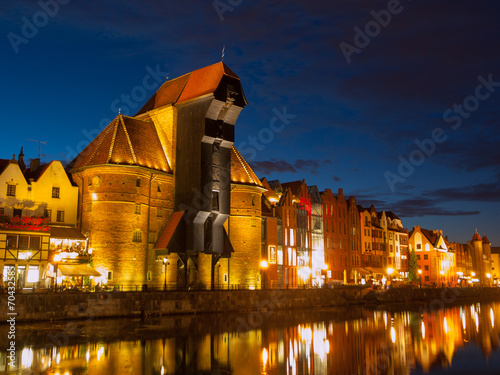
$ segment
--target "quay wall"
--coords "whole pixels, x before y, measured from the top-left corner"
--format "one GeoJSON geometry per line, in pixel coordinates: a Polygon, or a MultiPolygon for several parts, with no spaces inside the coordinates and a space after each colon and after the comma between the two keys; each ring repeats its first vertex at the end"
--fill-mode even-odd
{"type": "MultiPolygon", "coordinates": [[[[346,299],[330,289],[307,289],[303,290],[252,290],[186,291],[105,292],[85,293],[15,294],[15,302],[16,321],[34,321],[99,318],[140,317],[147,317],[174,314],[226,313],[237,312],[287,310],[336,306],[345,304],[346,299]]],[[[9,317],[8,312],[7,295],[3,293],[1,297],[0,310],[0,316],[9,317]]]]}

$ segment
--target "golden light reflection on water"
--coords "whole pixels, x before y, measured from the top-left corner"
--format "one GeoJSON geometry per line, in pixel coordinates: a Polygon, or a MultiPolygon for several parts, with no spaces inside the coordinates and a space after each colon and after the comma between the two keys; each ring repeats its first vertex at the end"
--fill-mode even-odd
{"type": "MultiPolygon", "coordinates": [[[[175,374],[194,373],[209,374],[213,373],[238,374],[357,374],[410,374],[417,366],[427,373],[432,366],[453,367],[453,358],[457,351],[466,349],[473,341],[482,351],[485,358],[498,354],[499,332],[494,320],[500,319],[500,303],[452,307],[447,310],[415,312],[397,312],[361,310],[357,317],[346,321],[326,318],[320,321],[289,325],[283,323],[247,332],[229,332],[206,334],[180,335],[160,339],[86,343],[70,346],[38,348],[34,346],[18,348],[16,368],[9,373],[24,373],[27,369],[33,372],[53,375],[90,374],[175,374]]],[[[4,351],[0,357],[1,371],[8,373],[6,356],[4,351]]]]}

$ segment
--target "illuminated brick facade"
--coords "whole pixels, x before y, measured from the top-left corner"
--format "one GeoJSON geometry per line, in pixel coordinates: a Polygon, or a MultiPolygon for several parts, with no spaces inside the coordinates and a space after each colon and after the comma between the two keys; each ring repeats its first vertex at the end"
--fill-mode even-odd
{"type": "Polygon", "coordinates": [[[216,285],[236,285],[260,287],[261,207],[262,185],[249,166],[233,146],[235,121],[246,102],[238,77],[222,62],[198,70],[164,83],[160,88],[134,117],[118,115],[69,166],[74,180],[80,188],[79,221],[82,231],[88,233],[90,245],[94,252],[94,267],[103,274],[102,282],[129,287],[144,285],[159,286],[164,284],[163,262],[167,263],[167,284],[179,287],[209,288],[216,285]]]}

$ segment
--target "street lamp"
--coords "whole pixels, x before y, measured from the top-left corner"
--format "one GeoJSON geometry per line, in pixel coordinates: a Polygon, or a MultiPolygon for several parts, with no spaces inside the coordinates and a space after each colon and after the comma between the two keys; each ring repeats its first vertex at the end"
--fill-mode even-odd
{"type": "Polygon", "coordinates": [[[420,289],[422,286],[422,271],[420,268],[418,271],[420,284],[420,289]]]}
{"type": "Polygon", "coordinates": [[[163,258],[164,277],[164,289],[166,292],[167,286],[166,280],[167,278],[167,267],[170,263],[168,259],[167,258],[163,258]]]}
{"type": "Polygon", "coordinates": [[[267,273],[266,273],[268,265],[268,262],[266,260],[262,260],[260,263],[260,266],[263,270],[263,278],[262,282],[263,288],[260,289],[265,289],[266,287],[266,279],[267,273]]]}
{"type": "Polygon", "coordinates": [[[53,261],[55,265],[55,292],[57,292],[57,286],[58,268],[58,264],[61,260],[61,256],[59,254],[55,254],[54,257],[53,261]]]}

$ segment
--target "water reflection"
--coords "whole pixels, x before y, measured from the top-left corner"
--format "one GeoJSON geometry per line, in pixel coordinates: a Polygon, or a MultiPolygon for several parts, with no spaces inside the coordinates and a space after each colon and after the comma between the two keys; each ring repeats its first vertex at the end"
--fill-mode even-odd
{"type": "Polygon", "coordinates": [[[483,355],[474,357],[474,372],[481,372],[481,366],[492,366],[491,358],[498,358],[500,310],[500,303],[484,304],[477,303],[436,311],[383,311],[366,309],[313,312],[275,313],[267,317],[261,327],[249,331],[241,330],[241,316],[224,316],[168,318],[144,323],[130,320],[79,322],[72,329],[78,329],[78,335],[64,335],[68,330],[66,323],[51,327],[36,325],[18,325],[16,368],[9,368],[5,347],[0,356],[0,368],[4,373],[79,374],[284,374],[410,374],[417,371],[432,372],[435,367],[453,369],[454,356],[477,347],[481,349],[483,355]],[[54,346],[54,336],[64,345],[54,346]]]}

